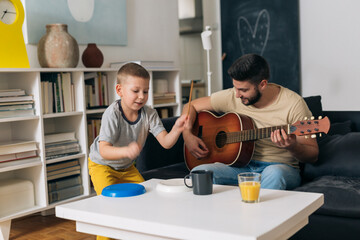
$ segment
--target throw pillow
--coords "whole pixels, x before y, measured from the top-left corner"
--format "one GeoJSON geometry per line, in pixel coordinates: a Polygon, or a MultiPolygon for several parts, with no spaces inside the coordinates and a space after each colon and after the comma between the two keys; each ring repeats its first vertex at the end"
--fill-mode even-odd
{"type": "Polygon", "coordinates": [[[313,164],[305,163],[303,171],[303,176],[306,181],[311,180],[317,177],[328,175],[337,176],[360,177],[360,132],[351,132],[344,135],[335,135],[326,137],[323,141],[319,142],[319,152],[318,161],[313,164]]]}
{"type": "Polygon", "coordinates": [[[344,135],[351,132],[351,126],[352,122],[349,120],[347,120],[347,121],[335,123],[332,123],[329,130],[328,135],[334,135],[339,134],[344,135]]]}
{"type": "Polygon", "coordinates": [[[304,97],[304,99],[309,108],[312,113],[312,115],[316,118],[320,117],[318,116],[323,116],[323,113],[321,100],[321,96],[317,95],[318,96],[314,96],[304,97]]]}

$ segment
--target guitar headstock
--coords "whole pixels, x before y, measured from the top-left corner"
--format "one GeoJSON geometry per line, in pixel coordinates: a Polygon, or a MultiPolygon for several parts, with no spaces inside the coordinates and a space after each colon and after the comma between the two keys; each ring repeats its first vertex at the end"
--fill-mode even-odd
{"type": "Polygon", "coordinates": [[[312,119],[307,119],[298,121],[293,124],[290,126],[290,130],[291,134],[294,134],[298,136],[306,136],[311,135],[311,137],[316,137],[316,135],[320,135],[321,137],[321,133],[323,133],[327,134],[330,128],[330,121],[328,117],[323,117],[325,118],[319,117],[318,119],[314,119],[314,117],[310,118],[312,119]]]}

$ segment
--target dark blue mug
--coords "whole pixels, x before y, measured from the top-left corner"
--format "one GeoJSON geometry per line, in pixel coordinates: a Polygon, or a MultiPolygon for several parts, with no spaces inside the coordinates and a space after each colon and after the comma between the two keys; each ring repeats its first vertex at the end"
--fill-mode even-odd
{"type": "Polygon", "coordinates": [[[195,170],[197,171],[193,171],[189,174],[184,177],[184,184],[189,188],[193,188],[193,193],[196,195],[207,195],[212,194],[213,188],[213,173],[212,171],[202,170],[195,170]],[[191,178],[192,184],[193,185],[188,185],[186,181],[186,180],[190,178],[191,178]]]}

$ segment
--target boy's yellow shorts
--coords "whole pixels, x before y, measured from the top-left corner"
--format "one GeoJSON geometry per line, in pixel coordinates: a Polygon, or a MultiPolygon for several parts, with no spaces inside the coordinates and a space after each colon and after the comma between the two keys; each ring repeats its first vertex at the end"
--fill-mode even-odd
{"type": "Polygon", "coordinates": [[[133,165],[126,169],[122,170],[116,170],[108,166],[98,164],[93,162],[88,157],[88,163],[89,173],[97,195],[101,195],[102,190],[106,187],[113,184],[124,183],[139,183],[144,181],[144,179],[134,165],[133,165]]]}

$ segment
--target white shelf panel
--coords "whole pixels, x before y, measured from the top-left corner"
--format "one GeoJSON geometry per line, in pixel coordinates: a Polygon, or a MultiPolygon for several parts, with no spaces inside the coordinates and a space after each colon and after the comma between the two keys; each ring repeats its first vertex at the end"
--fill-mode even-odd
{"type": "Polygon", "coordinates": [[[38,212],[39,212],[47,209],[46,208],[45,206],[33,206],[35,207],[28,208],[24,210],[15,212],[9,215],[3,216],[0,215],[0,222],[10,220],[12,219],[21,217],[38,212]]]}
{"type": "Polygon", "coordinates": [[[176,103],[167,103],[163,104],[158,104],[154,105],[154,108],[167,107],[177,106],[180,104],[176,103]]]}
{"type": "Polygon", "coordinates": [[[105,112],[106,109],[104,108],[100,108],[102,109],[90,109],[86,110],[86,114],[94,114],[101,113],[105,112]]]}
{"type": "Polygon", "coordinates": [[[27,159],[17,160],[6,162],[0,163],[0,172],[4,172],[16,170],[21,169],[38,166],[41,166],[42,164],[40,157],[34,157],[36,158],[31,158],[27,159]]]}
{"type": "Polygon", "coordinates": [[[77,112],[67,112],[55,113],[43,115],[43,118],[53,118],[60,117],[75,116],[81,115],[84,113],[80,111],[75,111],[77,112]]]}

